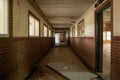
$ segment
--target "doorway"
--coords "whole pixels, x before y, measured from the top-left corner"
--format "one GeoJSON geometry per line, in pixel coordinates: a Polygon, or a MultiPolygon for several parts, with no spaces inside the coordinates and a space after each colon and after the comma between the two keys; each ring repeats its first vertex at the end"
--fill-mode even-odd
{"type": "Polygon", "coordinates": [[[55,46],[67,45],[66,44],[65,33],[55,33],[55,46]]]}
{"type": "Polygon", "coordinates": [[[57,33],[55,33],[55,44],[59,44],[60,43],[59,34],[57,33]]]}
{"type": "Polygon", "coordinates": [[[63,33],[64,34],[60,34],[60,42],[65,42],[65,34],[63,33]]]}
{"type": "Polygon", "coordinates": [[[102,79],[109,80],[110,80],[110,63],[111,49],[111,28],[112,30],[111,21],[111,8],[110,7],[106,8],[103,12],[103,51],[102,49],[103,53],[103,59],[102,72],[99,74],[104,78],[102,79]]]}
{"type": "Polygon", "coordinates": [[[111,53],[111,41],[112,25],[111,10],[111,8],[109,4],[107,5],[100,10],[95,12],[97,13],[95,14],[96,16],[96,70],[99,75],[105,80],[110,80],[110,69],[111,53]]]}

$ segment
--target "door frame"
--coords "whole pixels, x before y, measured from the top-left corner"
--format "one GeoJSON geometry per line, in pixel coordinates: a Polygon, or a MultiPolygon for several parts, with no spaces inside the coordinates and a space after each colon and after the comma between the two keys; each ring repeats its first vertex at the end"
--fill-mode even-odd
{"type": "MultiPolygon", "coordinates": [[[[113,3],[109,0],[108,0],[102,4],[97,8],[96,7],[95,14],[95,46],[96,60],[96,72],[102,72],[103,66],[103,12],[106,8],[111,7],[111,14],[114,13],[113,12],[111,3],[113,3]]],[[[113,25],[113,16],[111,15],[111,22],[113,25]]],[[[111,31],[111,37],[113,32],[113,27],[111,31]]],[[[112,37],[111,40],[112,42],[112,37]]]]}

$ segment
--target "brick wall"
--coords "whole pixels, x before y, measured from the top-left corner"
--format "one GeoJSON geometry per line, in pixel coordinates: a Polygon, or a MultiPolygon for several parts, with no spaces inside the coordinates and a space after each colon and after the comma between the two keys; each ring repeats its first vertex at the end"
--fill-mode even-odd
{"type": "Polygon", "coordinates": [[[15,38],[11,39],[7,38],[2,38],[4,39],[0,39],[0,80],[24,80],[24,79],[30,72],[38,62],[45,54],[50,48],[52,44],[52,39],[50,38],[29,38],[31,39],[27,38],[15,38]]]}
{"type": "Polygon", "coordinates": [[[120,80],[120,36],[114,36],[112,40],[112,46],[111,59],[111,80],[120,80]]]}

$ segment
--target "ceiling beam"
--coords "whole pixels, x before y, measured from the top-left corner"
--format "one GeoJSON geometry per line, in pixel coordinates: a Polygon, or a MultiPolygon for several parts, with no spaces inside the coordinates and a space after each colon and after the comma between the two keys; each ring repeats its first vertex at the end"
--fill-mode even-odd
{"type": "Polygon", "coordinates": [[[68,30],[70,28],[54,28],[54,30],[68,30]]]}

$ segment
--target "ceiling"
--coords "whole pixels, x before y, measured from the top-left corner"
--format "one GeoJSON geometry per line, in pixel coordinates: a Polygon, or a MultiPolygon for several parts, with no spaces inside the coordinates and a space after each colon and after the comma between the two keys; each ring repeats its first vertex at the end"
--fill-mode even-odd
{"type": "Polygon", "coordinates": [[[35,0],[37,4],[45,15],[48,20],[52,25],[53,28],[69,28],[82,14],[97,0],[35,0]]]}

